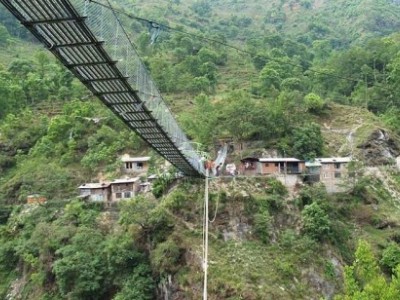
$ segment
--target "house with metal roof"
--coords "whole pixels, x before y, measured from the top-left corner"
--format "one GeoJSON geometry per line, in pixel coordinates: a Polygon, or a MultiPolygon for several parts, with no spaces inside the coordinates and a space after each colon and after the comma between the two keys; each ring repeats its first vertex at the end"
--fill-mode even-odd
{"type": "Polygon", "coordinates": [[[110,188],[110,182],[103,182],[101,183],[87,183],[83,184],[80,186],[78,188],[80,192],[80,198],[84,198],[95,202],[106,202],[110,201],[110,197],[111,193],[110,188]]]}
{"type": "Polygon", "coordinates": [[[263,174],[301,174],[305,169],[305,161],[294,158],[259,158],[260,168],[260,173],[263,174]]]}
{"type": "Polygon", "coordinates": [[[123,164],[122,168],[124,173],[129,174],[142,174],[147,173],[149,168],[149,164],[151,157],[147,156],[143,157],[132,157],[127,154],[126,154],[121,157],[121,162],[122,160],[123,164]]]}
{"type": "Polygon", "coordinates": [[[117,202],[124,199],[129,199],[135,197],[140,191],[140,181],[139,177],[134,177],[136,178],[117,179],[111,182],[111,202],[117,202]]]}
{"type": "Polygon", "coordinates": [[[329,158],[316,158],[315,163],[320,163],[320,182],[324,183],[326,187],[328,192],[336,192],[343,191],[343,181],[347,178],[348,174],[348,164],[352,161],[352,157],[333,157],[329,158]]]}

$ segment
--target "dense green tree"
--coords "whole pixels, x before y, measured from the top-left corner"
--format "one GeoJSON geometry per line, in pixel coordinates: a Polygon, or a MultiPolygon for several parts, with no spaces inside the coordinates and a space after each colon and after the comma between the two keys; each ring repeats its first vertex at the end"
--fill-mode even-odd
{"type": "Polygon", "coordinates": [[[218,113],[215,106],[211,102],[209,98],[205,94],[201,94],[195,98],[195,107],[193,112],[187,113],[182,116],[182,121],[187,131],[187,133],[197,141],[205,146],[210,146],[217,132],[218,120],[218,113]]]}
{"type": "Polygon", "coordinates": [[[296,128],[293,132],[292,138],[293,140],[293,155],[302,159],[311,159],[319,156],[322,154],[323,146],[323,139],[319,125],[314,123],[310,123],[300,128],[296,128]]]}
{"type": "Polygon", "coordinates": [[[344,287],[345,287],[344,295],[336,296],[334,300],[356,300],[360,299],[383,300],[398,299],[400,296],[400,287],[399,283],[400,273],[400,267],[397,268],[395,274],[392,278],[391,282],[388,283],[383,275],[380,271],[375,257],[370,246],[367,242],[360,240],[356,251],[354,263],[350,266],[346,266],[344,271],[345,283],[344,287]]]}
{"type": "Polygon", "coordinates": [[[249,94],[242,90],[238,90],[231,93],[228,99],[225,100],[221,109],[221,120],[223,120],[225,127],[237,142],[241,143],[255,134],[259,131],[259,123],[262,118],[262,110],[258,109],[256,102],[251,98],[249,94]]]}
{"type": "Polygon", "coordinates": [[[329,235],[331,231],[331,223],[327,214],[319,205],[317,202],[314,202],[309,205],[306,205],[302,212],[302,216],[303,228],[304,233],[317,240],[323,240],[330,236],[329,235]]]}
{"type": "Polygon", "coordinates": [[[380,261],[380,263],[389,269],[394,273],[396,271],[396,267],[400,264],[400,246],[396,243],[392,242],[386,247],[382,253],[382,257],[380,261]]]}
{"type": "Polygon", "coordinates": [[[128,278],[123,284],[122,289],[115,295],[114,300],[127,300],[125,299],[149,300],[154,299],[154,294],[155,284],[152,278],[149,266],[145,264],[136,266],[132,273],[128,278]]]}
{"type": "Polygon", "coordinates": [[[306,108],[310,113],[317,114],[317,115],[321,113],[325,106],[325,103],[323,99],[318,95],[314,93],[308,93],[304,98],[304,103],[306,107],[306,108]]]}

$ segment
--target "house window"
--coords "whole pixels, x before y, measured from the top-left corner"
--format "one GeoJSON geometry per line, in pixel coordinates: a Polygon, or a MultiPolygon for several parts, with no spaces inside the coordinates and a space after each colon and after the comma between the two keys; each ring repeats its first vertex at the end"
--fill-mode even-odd
{"type": "Polygon", "coordinates": [[[265,167],[269,167],[269,163],[265,163],[265,167]]]}
{"type": "Polygon", "coordinates": [[[341,173],[337,172],[335,172],[335,178],[341,178],[341,173]]]}
{"type": "Polygon", "coordinates": [[[340,163],[335,163],[334,165],[335,169],[340,169],[340,163]]]}
{"type": "Polygon", "coordinates": [[[132,162],[126,162],[126,169],[132,169],[132,162]]]}
{"type": "Polygon", "coordinates": [[[136,163],[136,168],[139,169],[143,169],[143,162],[140,162],[136,163]]]}
{"type": "Polygon", "coordinates": [[[131,198],[131,192],[125,192],[124,194],[124,198],[131,198]]]}
{"type": "Polygon", "coordinates": [[[121,199],[122,197],[122,193],[116,193],[116,197],[117,199],[121,199]]]}
{"type": "Polygon", "coordinates": [[[279,167],[279,163],[275,163],[275,167],[279,167]]]}

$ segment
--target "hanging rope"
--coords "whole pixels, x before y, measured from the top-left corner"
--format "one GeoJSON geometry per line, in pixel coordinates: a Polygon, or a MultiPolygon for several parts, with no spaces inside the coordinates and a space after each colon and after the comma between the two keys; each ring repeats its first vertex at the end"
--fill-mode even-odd
{"type": "Polygon", "coordinates": [[[204,203],[203,234],[203,267],[204,275],[203,296],[203,300],[207,300],[207,287],[208,267],[208,226],[209,222],[208,217],[208,194],[209,186],[208,188],[209,180],[209,168],[206,168],[205,181],[205,192],[204,203]]]}
{"type": "Polygon", "coordinates": [[[216,202],[216,206],[214,216],[212,220],[209,220],[210,223],[214,223],[214,222],[216,219],[218,211],[219,203],[219,197],[218,195],[216,202]]]}

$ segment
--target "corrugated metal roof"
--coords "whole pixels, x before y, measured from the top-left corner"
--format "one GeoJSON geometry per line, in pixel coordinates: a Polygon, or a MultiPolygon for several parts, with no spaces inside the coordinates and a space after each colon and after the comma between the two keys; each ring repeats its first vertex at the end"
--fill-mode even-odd
{"type": "Polygon", "coordinates": [[[307,167],[321,167],[321,163],[318,161],[314,161],[312,162],[306,162],[305,165],[307,167]]]}
{"type": "Polygon", "coordinates": [[[150,160],[152,158],[150,157],[136,157],[124,156],[120,159],[124,162],[145,162],[150,160]]]}
{"type": "Polygon", "coordinates": [[[302,162],[302,161],[296,158],[260,158],[259,161],[262,162],[302,162]]]}
{"type": "Polygon", "coordinates": [[[104,182],[102,183],[86,183],[79,186],[79,189],[93,189],[106,188],[110,186],[110,183],[108,182],[104,182]]]}
{"type": "Polygon", "coordinates": [[[314,160],[318,161],[323,164],[326,163],[348,163],[353,160],[352,159],[351,157],[333,157],[329,158],[317,158],[314,160]]]}
{"type": "Polygon", "coordinates": [[[140,179],[139,177],[135,177],[135,178],[117,179],[112,182],[111,181],[111,185],[113,184],[117,184],[132,183],[136,182],[140,179]]]}

